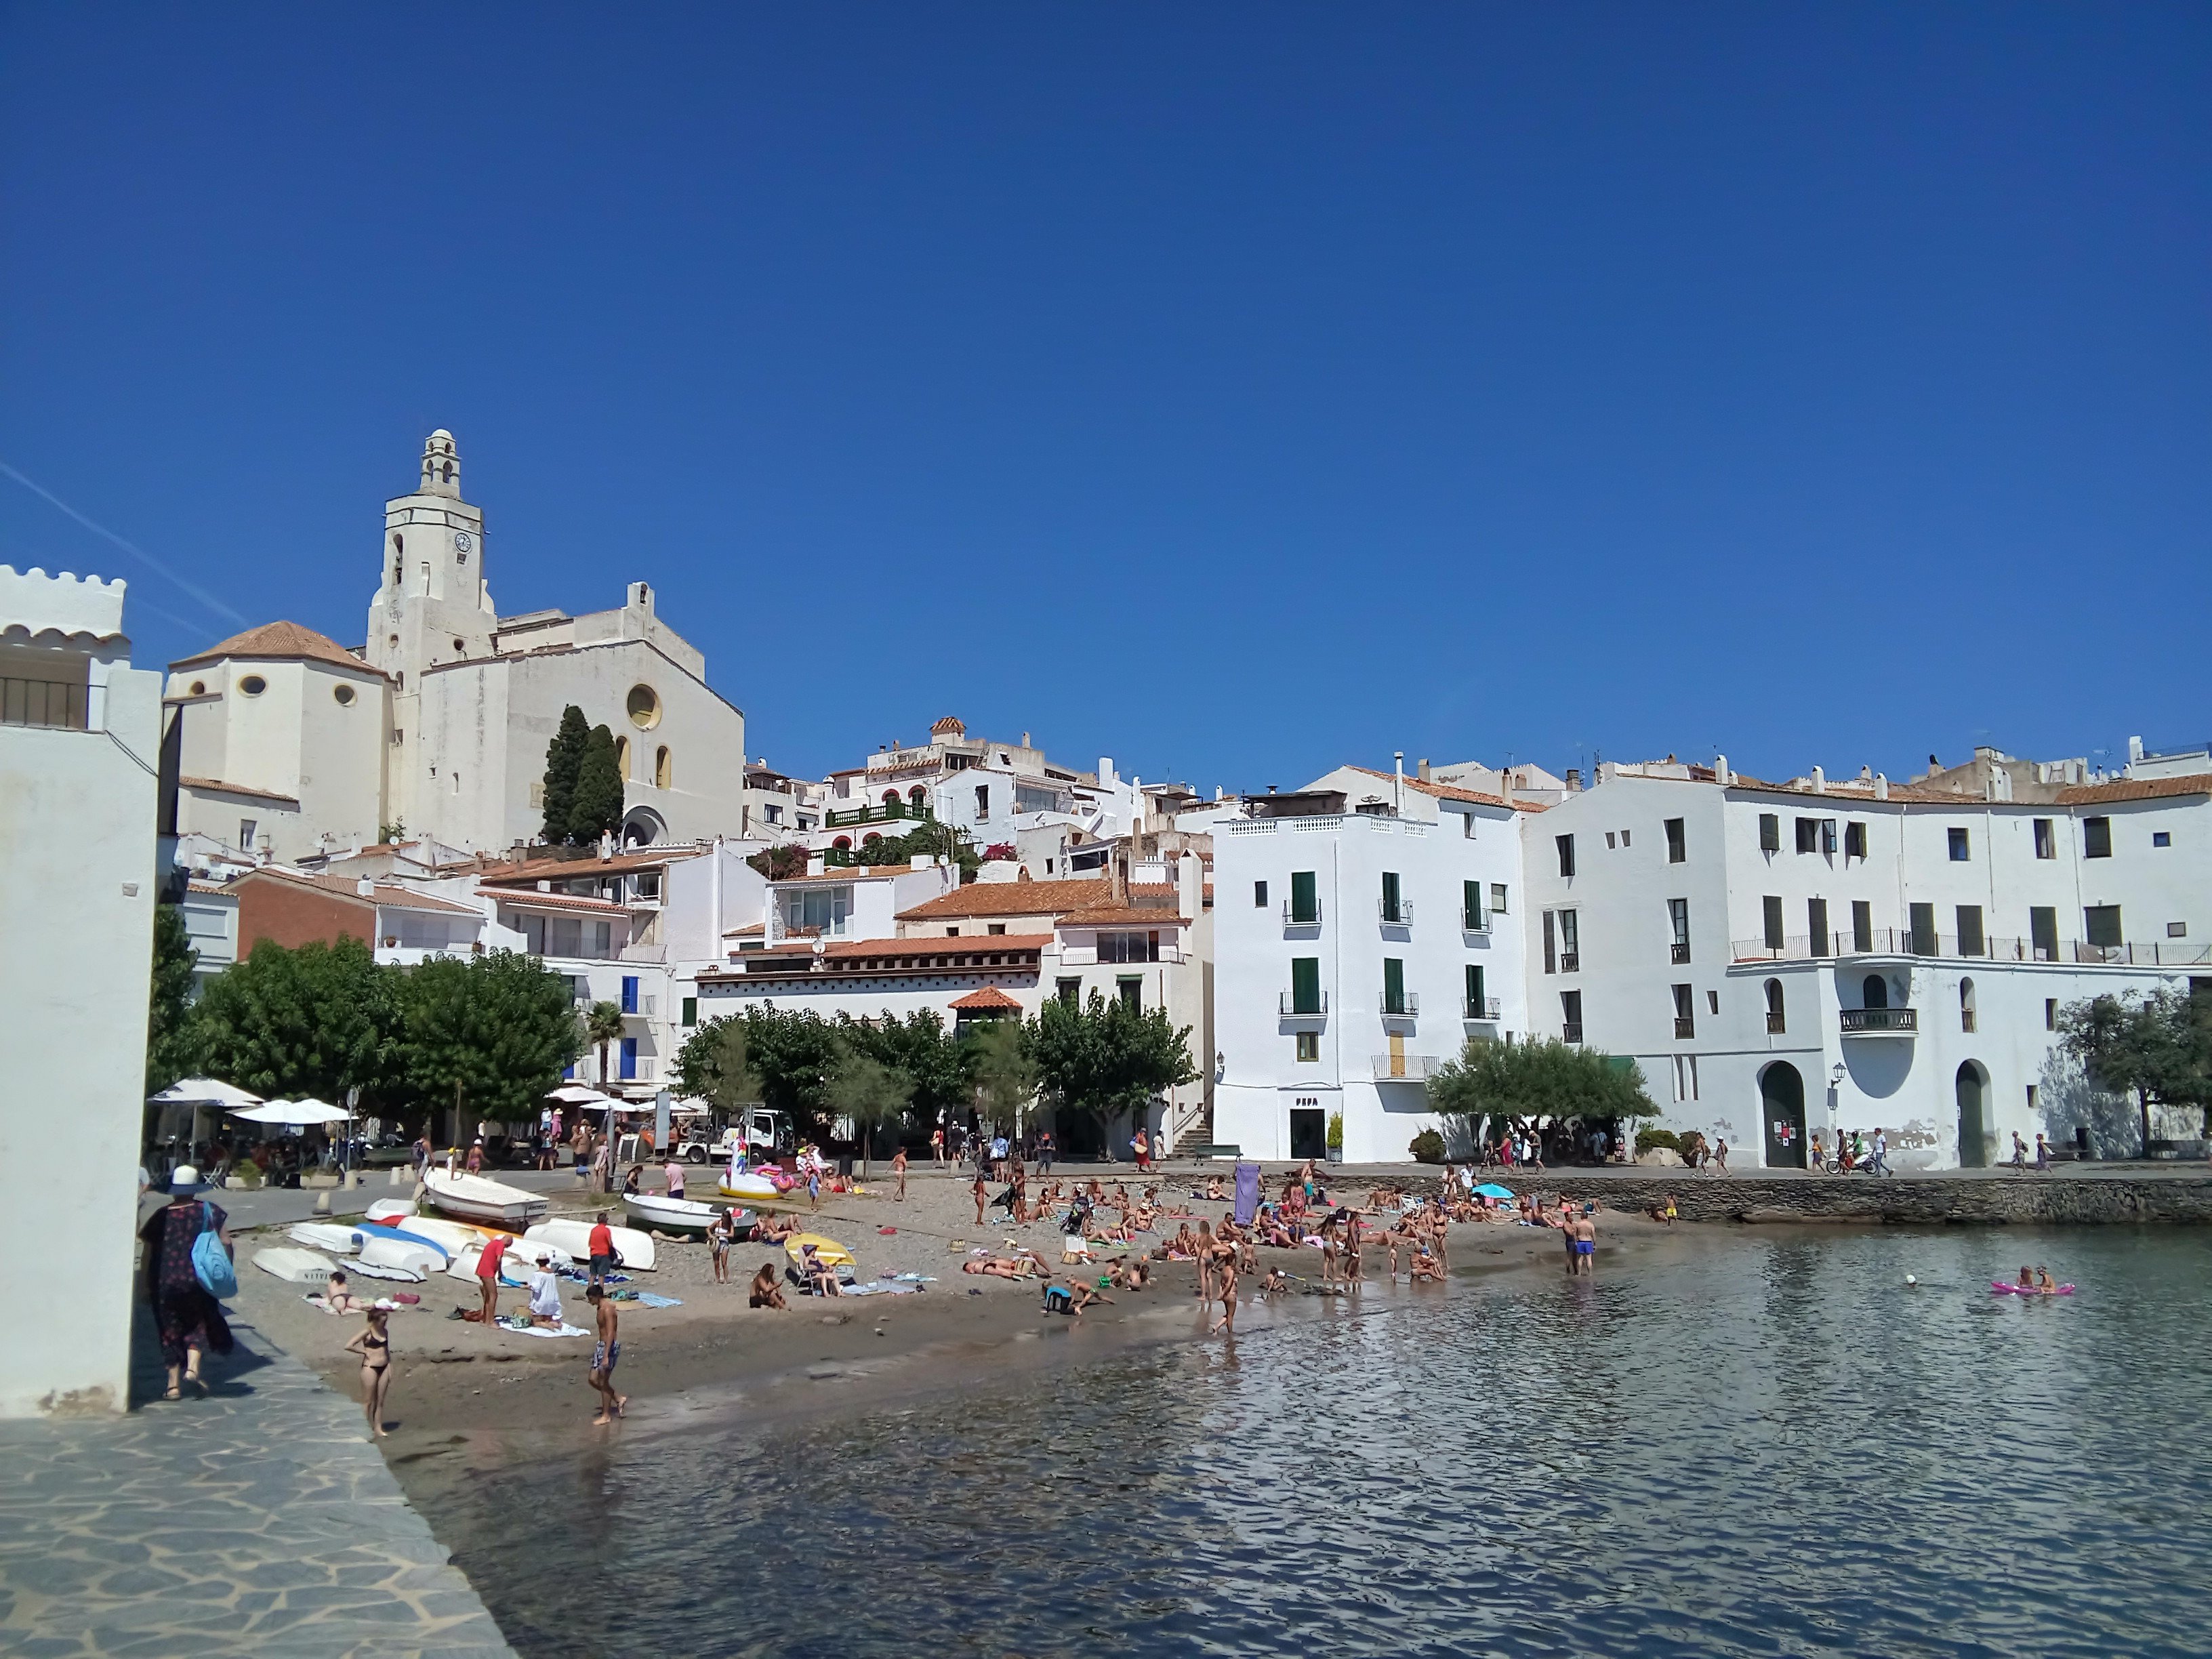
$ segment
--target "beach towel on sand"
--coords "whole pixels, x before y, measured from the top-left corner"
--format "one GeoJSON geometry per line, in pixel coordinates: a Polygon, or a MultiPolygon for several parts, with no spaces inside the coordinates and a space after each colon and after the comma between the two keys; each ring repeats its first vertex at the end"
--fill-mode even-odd
{"type": "Polygon", "coordinates": [[[1234,1220],[1239,1228],[1251,1226],[1256,1212],[1261,1195],[1261,1170],[1256,1162],[1239,1162],[1236,1168],[1235,1182],[1234,1220]]]}

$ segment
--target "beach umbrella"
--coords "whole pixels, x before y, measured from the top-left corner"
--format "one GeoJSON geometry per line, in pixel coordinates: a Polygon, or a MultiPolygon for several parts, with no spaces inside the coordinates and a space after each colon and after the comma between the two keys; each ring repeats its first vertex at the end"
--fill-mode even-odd
{"type": "Polygon", "coordinates": [[[1495,1182],[1487,1182],[1473,1188],[1475,1194],[1498,1200],[1510,1200],[1516,1197],[1512,1190],[1495,1182]]]}
{"type": "Polygon", "coordinates": [[[343,1109],[310,1097],[295,1101],[276,1100],[259,1105],[232,1110],[231,1115],[244,1121],[264,1124],[280,1124],[290,1126],[326,1125],[348,1121],[352,1115],[343,1109]]]}
{"type": "Polygon", "coordinates": [[[546,1098],[579,1105],[592,1105],[606,1102],[610,1097],[585,1085],[570,1083],[550,1091],[546,1098]]]}
{"type": "Polygon", "coordinates": [[[187,1139],[188,1146],[196,1146],[204,1136],[201,1111],[210,1108],[225,1110],[258,1104],[263,1097],[224,1081],[205,1077],[184,1079],[148,1098],[149,1105],[163,1107],[190,1107],[192,1111],[191,1128],[187,1139]]]}

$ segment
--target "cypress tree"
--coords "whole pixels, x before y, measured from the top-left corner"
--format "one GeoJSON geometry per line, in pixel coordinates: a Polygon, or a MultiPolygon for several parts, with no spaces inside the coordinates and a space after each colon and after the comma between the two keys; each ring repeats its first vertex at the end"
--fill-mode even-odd
{"type": "Polygon", "coordinates": [[[558,844],[568,840],[580,769],[590,739],[590,730],[580,708],[571,704],[566,708],[556,736],[549,745],[543,788],[544,825],[542,835],[544,842],[558,844]]]}
{"type": "Polygon", "coordinates": [[[595,842],[603,832],[619,833],[625,809],[623,781],[617,762],[615,740],[609,727],[603,725],[592,728],[578,772],[567,839],[580,846],[595,842]]]}

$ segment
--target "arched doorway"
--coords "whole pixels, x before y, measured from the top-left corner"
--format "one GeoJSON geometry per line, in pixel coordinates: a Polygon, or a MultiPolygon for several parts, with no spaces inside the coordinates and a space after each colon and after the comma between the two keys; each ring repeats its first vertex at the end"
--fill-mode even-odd
{"type": "Polygon", "coordinates": [[[1958,1114],[1958,1160],[1961,1168],[1984,1168],[1988,1163],[1988,1139],[1984,1106],[1986,1091],[1982,1071],[1973,1061],[1962,1062],[1956,1073],[1955,1090],[1958,1114]]]}
{"type": "Polygon", "coordinates": [[[1863,982],[1863,1006],[1870,1009],[1886,1009],[1888,1006],[1888,993],[1887,981],[1881,974],[1869,974],[1863,982]]]}
{"type": "Polygon", "coordinates": [[[1802,1078],[1792,1064],[1779,1060],[1765,1068],[1759,1077],[1766,1168],[1805,1167],[1807,1163],[1804,1093],[1802,1078]]]}

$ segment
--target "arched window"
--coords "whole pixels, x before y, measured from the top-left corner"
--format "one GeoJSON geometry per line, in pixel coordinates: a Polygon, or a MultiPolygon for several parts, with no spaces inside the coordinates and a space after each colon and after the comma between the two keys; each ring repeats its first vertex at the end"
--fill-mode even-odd
{"type": "Polygon", "coordinates": [[[453,482],[455,469],[452,462],[448,461],[444,464],[442,470],[442,481],[449,484],[453,482]]]}
{"type": "Polygon", "coordinates": [[[1786,1030],[1784,984],[1778,979],[1769,979],[1765,985],[1766,1008],[1766,1028],[1769,1034],[1783,1034],[1786,1030]]]}
{"type": "Polygon", "coordinates": [[[1870,1009],[1886,1009],[1888,1006],[1887,985],[1883,976],[1878,974],[1871,974],[1865,976],[1863,986],[1863,1006],[1870,1009]]]}
{"type": "Polygon", "coordinates": [[[881,841],[882,837],[879,833],[872,831],[866,834],[863,838],[862,844],[863,848],[876,844],[881,841]]]}
{"type": "Polygon", "coordinates": [[[927,790],[923,786],[916,785],[908,791],[908,798],[910,804],[916,807],[923,805],[927,798],[927,790]]]}
{"type": "Polygon", "coordinates": [[[1975,988],[1972,978],[1962,978],[1960,987],[1961,1031],[1973,1033],[1977,1028],[1977,1010],[1975,988]]]}
{"type": "Polygon", "coordinates": [[[396,556],[404,556],[404,537],[396,532],[392,537],[392,547],[396,556]]]}
{"type": "Polygon", "coordinates": [[[658,748],[654,759],[654,786],[664,790],[672,787],[672,766],[670,748],[665,745],[658,748]]]}
{"type": "Polygon", "coordinates": [[[900,800],[899,792],[895,788],[886,789],[883,796],[883,800],[885,805],[897,805],[900,800]]]}
{"type": "Polygon", "coordinates": [[[833,846],[837,849],[848,851],[851,850],[852,844],[850,837],[846,836],[840,836],[834,840],[833,846]]]}
{"type": "Polygon", "coordinates": [[[627,781],[630,776],[630,750],[627,738],[617,738],[615,745],[618,775],[627,781]]]}

